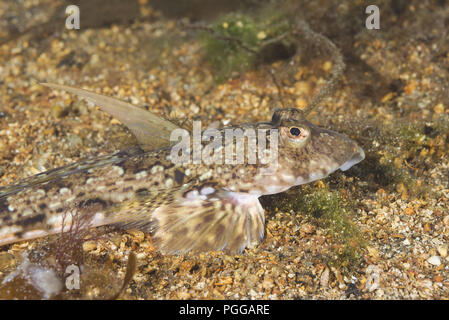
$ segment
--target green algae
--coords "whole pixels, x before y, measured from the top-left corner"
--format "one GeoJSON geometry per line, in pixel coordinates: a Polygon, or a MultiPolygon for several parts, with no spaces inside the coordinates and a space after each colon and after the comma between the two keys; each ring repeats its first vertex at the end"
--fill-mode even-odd
{"type": "Polygon", "coordinates": [[[360,233],[350,218],[351,210],[349,206],[343,199],[339,192],[326,189],[319,189],[312,193],[302,195],[295,201],[297,212],[304,215],[320,227],[326,229],[333,242],[336,244],[334,254],[327,257],[326,262],[329,266],[334,267],[347,272],[351,272],[362,263],[363,259],[362,249],[365,244],[360,233]]]}
{"type": "Polygon", "coordinates": [[[236,73],[242,73],[252,69],[259,63],[269,63],[278,58],[283,58],[279,56],[280,51],[282,56],[288,56],[293,54],[295,50],[291,41],[287,36],[291,27],[290,20],[285,13],[278,10],[271,10],[266,9],[258,11],[254,16],[239,13],[232,13],[224,16],[200,33],[200,41],[205,51],[205,56],[215,70],[217,82],[222,82],[236,73]]]}
{"type": "Polygon", "coordinates": [[[266,206],[279,209],[285,211],[291,211],[295,215],[299,215],[325,231],[329,239],[329,242],[332,247],[332,253],[328,254],[323,258],[323,262],[329,266],[334,267],[345,273],[351,274],[359,268],[363,261],[363,249],[366,245],[366,242],[357,228],[351,219],[352,207],[348,200],[345,200],[338,191],[331,190],[327,187],[317,190],[310,186],[303,186],[301,192],[293,190],[288,192],[270,197],[270,201],[262,201],[266,206]]]}

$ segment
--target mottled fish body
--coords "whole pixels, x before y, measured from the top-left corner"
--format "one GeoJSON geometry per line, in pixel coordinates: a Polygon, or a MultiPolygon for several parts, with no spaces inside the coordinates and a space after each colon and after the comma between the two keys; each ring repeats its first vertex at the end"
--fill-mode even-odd
{"type": "Polygon", "coordinates": [[[295,109],[283,109],[275,112],[270,122],[241,125],[233,128],[269,130],[275,129],[278,134],[277,165],[266,170],[270,164],[248,163],[248,157],[242,164],[175,162],[171,153],[173,144],[169,139],[170,132],[178,127],[170,122],[144,110],[120,101],[83,90],[59,85],[48,85],[77,94],[101,106],[103,110],[118,118],[136,135],[140,148],[133,148],[111,155],[83,161],[36,175],[14,185],[0,188],[0,245],[39,237],[58,232],[70,224],[71,217],[77,215],[88,215],[92,227],[113,224],[128,228],[137,228],[151,233],[158,248],[165,253],[181,253],[189,251],[226,250],[234,254],[259,243],[264,235],[264,211],[257,199],[262,195],[277,193],[298,185],[321,179],[338,169],[346,170],[364,158],[363,150],[353,141],[341,134],[317,127],[306,120],[301,112],[295,109]]]}

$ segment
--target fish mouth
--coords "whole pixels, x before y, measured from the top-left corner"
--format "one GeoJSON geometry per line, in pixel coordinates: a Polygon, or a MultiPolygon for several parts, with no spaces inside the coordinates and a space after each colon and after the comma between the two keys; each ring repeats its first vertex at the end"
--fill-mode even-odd
{"type": "Polygon", "coordinates": [[[357,147],[357,151],[352,155],[350,159],[345,162],[344,164],[339,167],[340,170],[345,171],[349,169],[356,164],[357,164],[363,160],[364,160],[365,156],[363,149],[358,146],[357,147]]]}

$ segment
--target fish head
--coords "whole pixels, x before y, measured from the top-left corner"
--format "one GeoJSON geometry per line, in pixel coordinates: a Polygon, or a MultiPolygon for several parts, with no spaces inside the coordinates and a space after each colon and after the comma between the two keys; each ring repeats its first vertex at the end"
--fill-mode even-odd
{"type": "Polygon", "coordinates": [[[296,109],[282,109],[275,112],[272,119],[272,125],[278,128],[278,173],[288,177],[292,185],[298,185],[307,183],[324,178],[339,169],[343,171],[347,170],[364,159],[365,155],[363,149],[358,146],[357,143],[345,135],[333,131],[318,127],[307,120],[302,112],[296,109]]]}

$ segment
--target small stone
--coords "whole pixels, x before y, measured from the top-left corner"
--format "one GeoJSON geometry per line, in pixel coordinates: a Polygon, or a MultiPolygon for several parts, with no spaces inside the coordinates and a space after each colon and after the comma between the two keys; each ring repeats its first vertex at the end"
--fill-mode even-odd
{"type": "Polygon", "coordinates": [[[266,38],[266,33],[264,31],[260,31],[257,35],[257,38],[260,40],[262,40],[266,38]]]}
{"type": "Polygon", "coordinates": [[[177,294],[179,298],[179,299],[183,300],[187,300],[191,298],[191,296],[188,292],[180,291],[182,292],[178,292],[178,294],[177,294]]]}
{"type": "Polygon", "coordinates": [[[139,260],[145,259],[147,256],[148,255],[144,252],[139,252],[141,253],[136,254],[136,258],[139,260]]]}
{"type": "Polygon", "coordinates": [[[257,276],[253,274],[254,275],[249,275],[247,278],[246,276],[245,283],[247,287],[252,287],[256,286],[256,285],[258,282],[259,281],[257,276]]]}
{"type": "Polygon", "coordinates": [[[311,90],[310,85],[308,82],[304,81],[298,81],[295,83],[294,92],[297,93],[299,95],[307,95],[309,94],[311,90]]]}
{"type": "Polygon", "coordinates": [[[83,142],[81,137],[75,134],[74,134],[67,136],[67,144],[68,148],[74,150],[81,146],[83,142]]]}
{"type": "Polygon", "coordinates": [[[306,107],[307,105],[307,101],[305,99],[301,98],[297,98],[295,101],[296,106],[298,109],[302,109],[306,107]]]}
{"type": "Polygon", "coordinates": [[[262,287],[266,290],[270,290],[274,285],[274,281],[270,278],[265,278],[262,284],[262,287]]]}
{"type": "Polygon", "coordinates": [[[90,63],[93,65],[95,65],[99,63],[100,59],[98,54],[93,54],[90,59],[90,63]]]}
{"type": "Polygon", "coordinates": [[[391,100],[392,96],[393,98],[393,94],[394,93],[390,92],[386,94],[381,100],[382,103],[386,103],[387,101],[391,100]]]}
{"type": "Polygon", "coordinates": [[[15,264],[15,256],[9,253],[5,252],[4,253],[0,253],[0,271],[5,271],[5,270],[15,264]]]}
{"type": "Polygon", "coordinates": [[[400,158],[394,158],[393,163],[394,164],[396,168],[400,169],[402,166],[402,159],[400,158]]]}
{"type": "Polygon", "coordinates": [[[311,234],[315,231],[315,227],[311,224],[305,223],[301,225],[300,232],[304,234],[311,234]]]}
{"type": "Polygon", "coordinates": [[[447,256],[448,252],[447,248],[444,246],[439,246],[437,250],[440,255],[440,256],[445,257],[447,256]]]}
{"type": "Polygon", "coordinates": [[[190,106],[190,110],[194,113],[198,113],[200,110],[200,109],[197,105],[193,104],[190,106]]]}
{"type": "Polygon", "coordinates": [[[67,115],[68,113],[68,109],[64,107],[59,105],[56,105],[51,108],[51,113],[54,117],[59,118],[61,118],[67,115]]]}
{"type": "Polygon", "coordinates": [[[9,145],[5,142],[7,141],[4,141],[0,140],[0,152],[2,152],[2,153],[6,151],[9,147],[9,145]]]}
{"type": "Polygon", "coordinates": [[[448,226],[449,226],[449,214],[447,217],[446,215],[443,219],[443,223],[448,226]]]}
{"type": "Polygon", "coordinates": [[[330,272],[328,268],[326,268],[323,272],[320,278],[320,283],[322,287],[327,288],[328,286],[329,280],[329,276],[330,272]]]}
{"type": "Polygon", "coordinates": [[[378,258],[379,256],[379,250],[378,252],[377,248],[368,246],[367,249],[370,256],[374,258],[378,258]]]}
{"type": "Polygon", "coordinates": [[[416,283],[418,287],[431,290],[432,288],[432,281],[429,279],[421,279],[423,280],[418,280],[417,283],[416,283]]]}
{"type": "Polygon", "coordinates": [[[132,235],[135,239],[136,241],[141,242],[143,241],[145,236],[144,232],[143,232],[139,230],[129,230],[128,233],[132,235]]]}
{"type": "Polygon", "coordinates": [[[333,66],[331,61],[326,61],[323,65],[322,67],[325,72],[329,72],[332,68],[333,66]]]}
{"type": "Polygon", "coordinates": [[[433,109],[436,114],[440,114],[444,113],[445,109],[443,104],[441,103],[437,104],[434,108],[435,109],[433,109]]]}
{"type": "Polygon", "coordinates": [[[431,256],[428,260],[427,258],[427,262],[435,266],[439,266],[441,263],[440,258],[437,256],[431,256]]]}
{"type": "Polygon", "coordinates": [[[92,241],[88,241],[83,243],[83,249],[85,252],[89,252],[94,250],[98,247],[97,246],[96,242],[92,241]]]}
{"type": "Polygon", "coordinates": [[[384,291],[382,289],[378,289],[376,292],[376,296],[380,298],[384,296],[384,291]]]}
{"type": "Polygon", "coordinates": [[[412,80],[409,84],[404,87],[404,91],[409,95],[411,95],[416,88],[417,88],[418,84],[417,82],[412,80]]]}
{"type": "Polygon", "coordinates": [[[422,157],[426,157],[427,156],[429,151],[427,150],[429,149],[423,148],[420,153],[421,158],[422,157]]]}

